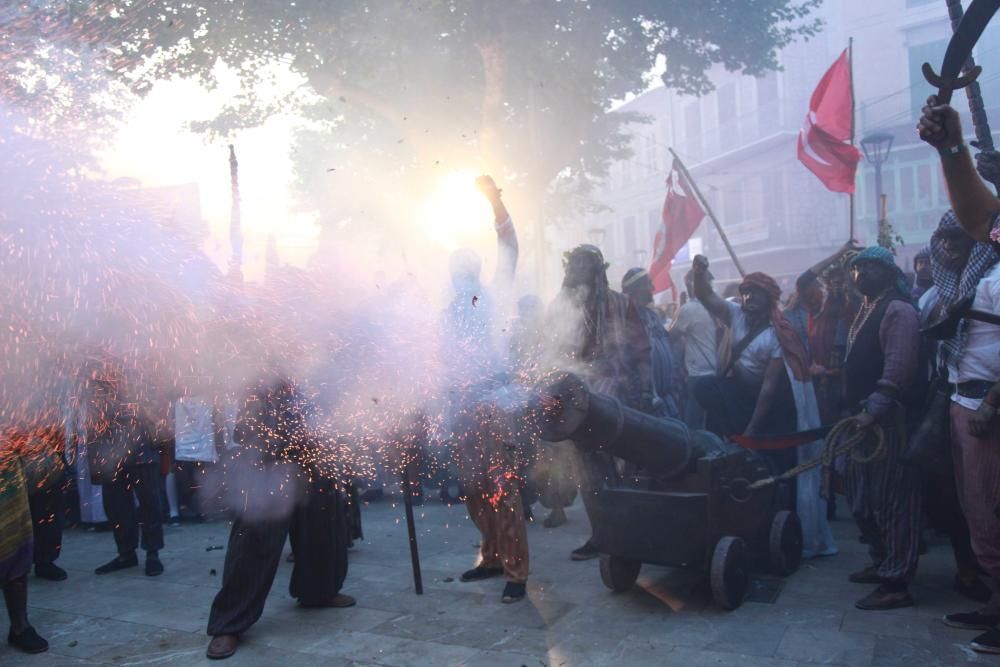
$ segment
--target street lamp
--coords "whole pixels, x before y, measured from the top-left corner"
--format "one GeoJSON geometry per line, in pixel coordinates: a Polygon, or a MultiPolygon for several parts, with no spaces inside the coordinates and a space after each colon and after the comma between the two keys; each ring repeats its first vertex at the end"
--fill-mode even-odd
{"type": "Polygon", "coordinates": [[[888,158],[891,151],[894,138],[892,134],[885,132],[877,132],[865,136],[861,141],[861,145],[867,160],[874,165],[875,173],[876,207],[876,219],[881,224],[881,204],[883,195],[882,166],[888,158]]]}

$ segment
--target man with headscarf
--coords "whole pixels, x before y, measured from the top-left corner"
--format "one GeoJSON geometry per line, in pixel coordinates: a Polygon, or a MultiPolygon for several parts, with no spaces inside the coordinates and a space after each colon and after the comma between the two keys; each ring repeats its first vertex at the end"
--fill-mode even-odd
{"type": "Polygon", "coordinates": [[[917,407],[913,395],[918,371],[920,338],[918,314],[909,299],[909,287],[891,252],[883,247],[873,246],[863,250],[850,261],[850,270],[855,287],[863,296],[863,303],[850,328],[844,370],[846,404],[859,428],[868,429],[877,424],[881,430],[881,442],[868,445],[880,447],[882,453],[874,460],[862,463],[849,456],[846,477],[848,502],[862,535],[867,538],[872,564],[848,577],[853,583],[879,584],[874,591],[856,603],[857,608],[865,610],[889,610],[913,605],[908,589],[917,567],[921,515],[921,475],[915,467],[903,462],[907,421],[917,407]]]}
{"type": "Polygon", "coordinates": [[[454,294],[445,314],[442,355],[447,377],[445,389],[449,402],[447,427],[451,434],[462,479],[466,507],[481,536],[479,564],[461,574],[461,582],[478,581],[500,576],[507,580],[500,600],[504,603],[517,602],[525,597],[529,564],[526,522],[521,493],[524,464],[519,455],[522,435],[499,406],[509,383],[509,350],[503,346],[498,328],[504,321],[501,310],[512,287],[518,256],[518,244],[514,225],[501,197],[501,191],[490,176],[479,176],[475,184],[492,206],[498,245],[497,273],[490,290],[485,290],[480,281],[481,261],[470,249],[460,249],[452,255],[450,266],[454,294]]]}
{"type": "Polygon", "coordinates": [[[699,255],[694,260],[692,270],[695,295],[708,311],[731,329],[733,345],[726,359],[720,360],[720,375],[700,378],[695,385],[694,394],[708,414],[709,428],[720,435],[776,433],[792,432],[796,429],[795,405],[788,384],[784,380],[786,362],[797,378],[808,379],[808,360],[804,347],[793,329],[778,309],[781,291],[774,279],[763,273],[749,273],[739,286],[740,304],[721,299],[712,288],[707,258],[699,255]]]}
{"type": "MultiPolygon", "coordinates": [[[[587,383],[592,391],[613,396],[627,406],[649,413],[653,412],[653,387],[650,342],[638,308],[627,296],[610,289],[607,276],[607,265],[600,250],[595,245],[583,244],[566,253],[564,260],[565,275],[561,289],[550,308],[548,327],[555,340],[556,353],[564,370],[576,373],[587,383]]],[[[572,560],[587,560],[600,555],[589,538],[585,544],[572,552],[572,560]]],[[[581,487],[585,507],[591,504],[596,489],[581,487]]],[[[587,475],[581,475],[581,483],[586,483],[587,475]]]]}
{"type": "MultiPolygon", "coordinates": [[[[993,629],[1000,624],[1000,532],[994,510],[1000,503],[1000,425],[996,407],[1000,402],[1000,327],[975,320],[962,320],[955,335],[941,343],[939,353],[952,390],[951,416],[951,440],[955,479],[976,558],[991,580],[992,598],[984,608],[973,612],[948,614],[944,619],[947,624],[955,627],[993,631],[976,639],[979,649],[1000,652],[1000,631],[993,629]]],[[[931,240],[931,265],[935,284],[936,310],[942,312],[973,295],[973,309],[1000,313],[1000,255],[987,243],[975,242],[965,234],[950,211],[945,215],[931,240]]]]}
{"type": "Polygon", "coordinates": [[[622,280],[622,292],[630,299],[637,309],[645,327],[651,348],[652,385],[654,393],[653,400],[653,413],[658,416],[675,418],[679,417],[674,359],[670,340],[663,318],[653,305],[653,284],[648,272],[640,267],[634,267],[625,273],[622,280]]]}
{"type": "MultiPolygon", "coordinates": [[[[732,347],[720,360],[720,374],[698,378],[694,384],[693,393],[708,415],[709,428],[723,436],[757,436],[810,430],[820,426],[819,410],[810,378],[808,357],[798,336],[779,310],[781,289],[773,278],[763,273],[749,273],[739,285],[740,304],[721,299],[712,288],[707,258],[700,255],[693,261],[692,280],[695,295],[712,315],[730,328],[732,347]]],[[[793,491],[786,486],[783,495],[786,506],[794,506],[803,526],[803,555],[807,558],[837,554],[837,549],[826,515],[826,504],[819,496],[820,476],[818,469],[797,476],[793,491]]],[[[775,474],[817,457],[822,449],[822,442],[815,441],[798,447],[760,453],[775,474]]]]}
{"type": "MultiPolygon", "coordinates": [[[[966,597],[981,603],[988,603],[992,595],[991,588],[978,578],[981,569],[972,547],[970,530],[959,500],[954,465],[946,465],[927,471],[924,504],[930,526],[949,536],[957,569],[953,582],[953,589],[966,597]]],[[[952,211],[947,211],[941,219],[938,228],[932,237],[933,241],[925,250],[927,259],[927,273],[931,272],[932,247],[937,259],[935,263],[953,273],[961,274],[968,264],[975,243],[961,230],[952,211]]],[[[948,379],[947,353],[941,342],[928,336],[922,342],[925,361],[921,370],[921,377],[926,377],[932,386],[948,379]]],[[[927,327],[941,317],[940,289],[933,285],[920,296],[919,305],[921,327],[927,327]]],[[[950,432],[942,441],[950,453],[952,447],[950,432]]],[[[924,420],[941,418],[938,413],[924,415],[924,420]]],[[[950,429],[951,420],[949,415],[945,415],[945,427],[950,429]]]]}

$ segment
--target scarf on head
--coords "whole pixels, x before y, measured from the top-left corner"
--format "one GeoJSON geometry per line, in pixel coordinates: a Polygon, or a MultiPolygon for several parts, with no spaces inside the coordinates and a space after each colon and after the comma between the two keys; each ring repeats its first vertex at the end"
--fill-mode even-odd
{"type": "Polygon", "coordinates": [[[892,269],[895,275],[895,287],[901,296],[903,296],[910,303],[910,289],[905,276],[900,268],[896,264],[894,254],[889,250],[881,246],[870,246],[863,249],[850,259],[849,266],[853,267],[860,261],[873,261],[880,262],[892,269]]]}
{"type": "MultiPolygon", "coordinates": [[[[996,249],[989,243],[975,242],[965,265],[958,269],[948,267],[945,262],[943,232],[962,230],[953,211],[949,210],[941,219],[938,228],[932,236],[930,243],[930,255],[933,280],[938,289],[939,303],[944,310],[972,294],[983,277],[1000,258],[996,249]]],[[[951,339],[943,341],[943,346],[951,358],[955,358],[961,352],[966,336],[966,323],[964,319],[960,324],[956,335],[951,339]]]]}
{"type": "Polygon", "coordinates": [[[769,275],[759,272],[755,272],[745,276],[740,288],[753,286],[763,290],[768,295],[770,302],[770,319],[783,353],[785,363],[791,371],[796,380],[804,382],[809,380],[809,364],[807,355],[800,339],[792,326],[782,314],[779,307],[780,302],[781,290],[776,281],[769,275]]]}

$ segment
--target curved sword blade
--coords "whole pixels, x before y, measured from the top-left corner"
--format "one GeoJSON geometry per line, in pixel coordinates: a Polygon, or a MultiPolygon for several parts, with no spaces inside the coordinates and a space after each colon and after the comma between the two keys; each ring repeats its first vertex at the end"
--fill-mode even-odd
{"type": "Polygon", "coordinates": [[[958,85],[962,70],[974,47],[991,19],[1000,7],[1000,0],[972,0],[948,45],[938,79],[932,82],[940,88],[938,98],[941,103],[950,103],[951,93],[963,85],[958,85]]]}

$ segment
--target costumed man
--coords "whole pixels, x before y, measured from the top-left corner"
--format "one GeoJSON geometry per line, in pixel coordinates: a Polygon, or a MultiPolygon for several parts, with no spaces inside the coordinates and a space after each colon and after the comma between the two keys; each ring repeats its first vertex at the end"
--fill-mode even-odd
{"type": "Polygon", "coordinates": [[[834,253],[801,274],[796,281],[796,304],[784,311],[784,315],[798,335],[810,359],[810,374],[823,424],[832,424],[840,417],[843,407],[841,370],[846,349],[847,331],[859,305],[850,296],[847,286],[847,277],[843,267],[843,260],[858,249],[853,241],[849,241],[834,253]]]}
{"type": "MultiPolygon", "coordinates": [[[[781,289],[772,277],[759,272],[748,274],[739,285],[740,304],[719,298],[712,287],[707,258],[698,254],[693,261],[692,280],[696,297],[712,315],[731,329],[732,348],[721,355],[719,375],[696,378],[692,393],[706,411],[709,429],[724,437],[736,435],[757,436],[812,430],[820,425],[819,411],[809,374],[808,356],[798,336],[779,310],[781,289]]],[[[796,509],[803,526],[803,554],[806,558],[837,554],[837,550],[826,515],[826,503],[820,497],[820,470],[811,470],[797,477],[793,492],[787,486],[783,492],[785,505],[796,509]]],[[[820,456],[823,445],[817,441],[799,447],[760,453],[775,474],[820,456]]]]}
{"type": "Polygon", "coordinates": [[[140,544],[146,552],[145,571],[146,576],[158,576],[165,571],[158,552],[164,547],[161,494],[160,454],[154,443],[153,423],[137,405],[125,403],[123,379],[119,374],[93,380],[95,411],[90,417],[87,440],[88,461],[92,482],[102,485],[102,499],[104,510],[112,527],[118,554],[115,558],[95,569],[95,574],[100,575],[138,566],[136,551],[140,544]]]}
{"type": "MultiPolygon", "coordinates": [[[[1000,503],[1000,429],[996,407],[1000,402],[1000,326],[968,319],[961,321],[954,336],[941,342],[940,353],[952,392],[950,409],[951,425],[951,449],[959,498],[975,558],[990,577],[992,594],[985,607],[973,612],[947,614],[945,623],[954,627],[993,631],[975,640],[978,651],[1000,652],[1000,632],[994,630],[1000,623],[1000,532],[994,510],[1000,503]]],[[[973,295],[973,309],[1000,314],[1000,256],[990,244],[971,241],[951,213],[945,215],[931,240],[931,260],[937,309],[944,313],[957,303],[973,295]]]]}
{"type": "Polygon", "coordinates": [[[622,280],[622,291],[635,305],[643,322],[650,342],[653,385],[653,412],[656,416],[679,418],[676,372],[671,343],[663,318],[654,307],[653,283],[648,271],[640,267],[634,267],[625,273],[622,280]]]}
{"type": "MultiPolygon", "coordinates": [[[[973,242],[959,226],[952,210],[944,214],[925,254],[941,287],[934,285],[924,292],[919,302],[920,319],[922,328],[937,322],[946,309],[987,274],[998,259],[996,252],[987,244],[973,242]]],[[[957,568],[953,589],[976,602],[987,603],[990,599],[992,590],[979,579],[980,566],[972,547],[970,530],[958,496],[954,466],[949,464],[951,451],[959,451],[946,430],[940,445],[950,456],[940,465],[927,470],[926,493],[924,505],[932,526],[949,536],[957,568]]],[[[928,336],[924,338],[926,364],[921,370],[921,377],[926,376],[932,386],[947,383],[954,388],[958,366],[962,365],[969,327],[979,324],[963,323],[961,334],[948,341],[940,342],[928,336]]],[[[977,386],[974,382],[956,395],[961,403],[977,404],[977,399],[968,395],[974,393],[977,386]]],[[[950,429],[952,419],[930,409],[922,419],[945,421],[944,429],[950,429]]],[[[987,390],[989,385],[979,384],[979,392],[987,390]]],[[[1000,329],[995,329],[996,335],[1000,335],[1000,329]]]]}
{"type": "Polygon", "coordinates": [[[290,539],[295,559],[288,592],[305,608],[343,608],[355,605],[355,598],[340,593],[348,568],[348,532],[346,506],[335,454],[327,448],[333,440],[319,433],[312,405],[291,382],[274,377],[261,381],[241,408],[233,437],[239,445],[228,464],[227,477],[236,480],[238,497],[230,498],[235,517],[228,540],[221,588],[212,603],[207,630],[212,639],[205,654],[211,659],[225,659],[236,653],[241,635],[260,618],[278,567],[286,538],[290,539]]]}
{"type": "MultiPolygon", "coordinates": [[[[565,274],[561,290],[550,307],[547,330],[554,336],[554,357],[560,359],[562,369],[576,374],[588,384],[591,391],[613,396],[629,407],[652,414],[654,400],[650,342],[639,309],[628,297],[609,288],[606,265],[600,249],[586,243],[567,253],[564,260],[565,274]]],[[[586,463],[574,455],[573,461],[577,464],[584,504],[591,516],[590,504],[597,490],[587,474],[583,474],[586,463]]],[[[571,553],[572,560],[588,560],[601,555],[589,540],[571,553]]]]}
{"type": "MultiPolygon", "coordinates": [[[[949,105],[939,105],[936,97],[930,96],[917,126],[919,137],[939,151],[952,207],[959,224],[974,241],[990,244],[1000,252],[1000,201],[978,176],[1000,188],[1000,152],[983,150],[977,154],[975,166],[964,142],[961,124],[957,111],[949,105]]],[[[994,521],[997,502],[997,458],[996,435],[1000,430],[997,424],[997,411],[1000,406],[1000,386],[994,385],[973,413],[968,397],[961,397],[951,405],[953,424],[953,453],[957,478],[967,471],[971,480],[966,487],[957,479],[964,508],[967,490],[981,495],[972,500],[974,517],[967,508],[966,515],[973,538],[973,547],[982,566],[996,580],[996,535],[995,524],[985,543],[976,538],[976,522],[994,521]],[[974,441],[973,456],[967,456],[967,449],[974,441]],[[984,559],[980,551],[993,554],[984,559]],[[967,428],[968,434],[959,433],[963,428],[967,428]]],[[[997,593],[994,587],[993,599],[988,606],[986,615],[974,618],[975,614],[952,614],[945,618],[950,624],[967,623],[967,627],[987,630],[970,643],[977,652],[1000,653],[1000,630],[990,616],[995,615],[997,593]]],[[[1000,312],[1000,303],[984,278],[976,289],[973,308],[1000,312]]],[[[971,343],[972,323],[968,323],[966,332],[971,343]]],[[[955,372],[962,377],[961,364],[955,372]]],[[[995,267],[989,274],[991,283],[995,267]]]]}
{"type": "Polygon", "coordinates": [[[859,428],[865,429],[877,424],[881,430],[880,455],[874,460],[862,463],[849,455],[846,475],[848,503],[862,534],[868,541],[872,564],[848,577],[851,582],[879,584],[874,591],[856,603],[857,608],[865,610],[887,610],[913,605],[907,588],[917,568],[921,511],[921,475],[915,467],[902,461],[906,438],[907,406],[917,403],[910,396],[918,373],[920,337],[917,311],[909,301],[909,288],[890,251],[874,245],[863,250],[850,261],[850,269],[854,285],[863,296],[863,303],[850,329],[844,370],[845,398],[848,411],[858,411],[854,418],[859,428]]]}
{"type": "Polygon", "coordinates": [[[481,285],[481,259],[471,249],[460,249],[451,256],[450,269],[454,294],[445,314],[442,341],[442,358],[447,374],[446,388],[450,403],[447,421],[461,473],[466,509],[481,535],[480,561],[477,566],[462,573],[461,582],[477,581],[503,576],[506,582],[501,597],[503,603],[517,602],[525,597],[529,564],[526,522],[521,495],[521,478],[525,465],[522,459],[523,445],[527,436],[510,427],[500,406],[510,381],[508,351],[501,343],[500,333],[496,328],[503,322],[502,309],[507,303],[517,265],[518,246],[515,228],[501,197],[501,191],[489,175],[476,178],[476,186],[492,206],[498,245],[498,259],[495,279],[489,291],[481,285]]]}

